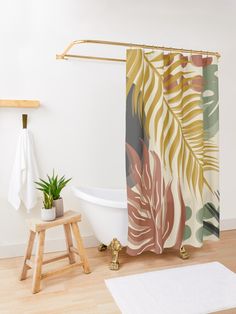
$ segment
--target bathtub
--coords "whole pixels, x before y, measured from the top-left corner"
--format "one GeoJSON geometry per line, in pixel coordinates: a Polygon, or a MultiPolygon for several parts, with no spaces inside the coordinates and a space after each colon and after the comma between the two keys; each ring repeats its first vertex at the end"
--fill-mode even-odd
{"type": "Polygon", "coordinates": [[[79,203],[90,223],[94,233],[97,239],[101,244],[105,244],[107,246],[111,243],[114,238],[118,239],[122,246],[127,246],[128,226],[127,200],[126,191],[125,189],[111,189],[97,188],[73,187],[74,194],[79,198],[79,203]]]}

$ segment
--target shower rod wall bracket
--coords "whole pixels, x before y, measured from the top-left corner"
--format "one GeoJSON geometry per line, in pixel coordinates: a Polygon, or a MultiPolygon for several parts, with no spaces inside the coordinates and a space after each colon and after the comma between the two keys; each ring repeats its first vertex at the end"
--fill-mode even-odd
{"type": "Polygon", "coordinates": [[[90,40],[87,39],[83,40],[77,40],[70,43],[66,48],[63,53],[59,54],[56,55],[56,59],[61,59],[65,60],[71,58],[88,59],[92,60],[109,61],[122,62],[126,62],[126,59],[116,58],[102,57],[83,55],[74,54],[70,54],[68,53],[71,49],[73,47],[82,44],[97,44],[114,46],[118,46],[136,48],[141,48],[155,50],[159,50],[175,52],[179,53],[181,52],[199,54],[203,54],[209,56],[215,56],[219,58],[220,54],[217,52],[206,51],[200,50],[194,50],[181,48],[169,47],[165,47],[152,45],[142,44],[131,43],[121,42],[108,41],[100,40],[90,40]]]}

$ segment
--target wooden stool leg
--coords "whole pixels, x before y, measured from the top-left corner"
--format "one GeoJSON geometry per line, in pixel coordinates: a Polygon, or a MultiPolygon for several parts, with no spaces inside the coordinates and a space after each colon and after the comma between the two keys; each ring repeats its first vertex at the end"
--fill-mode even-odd
{"type": "Polygon", "coordinates": [[[36,293],[40,291],[40,286],[41,276],[43,257],[44,246],[45,234],[45,230],[38,232],[38,239],[37,250],[35,260],[35,267],[33,276],[32,293],[36,293]]]}
{"type": "Polygon", "coordinates": [[[65,224],[63,225],[64,227],[65,237],[66,239],[67,251],[69,255],[69,260],[70,264],[72,264],[76,262],[74,253],[70,251],[70,248],[73,247],[72,235],[71,234],[70,224],[65,224]]]}
{"type": "Polygon", "coordinates": [[[80,255],[81,260],[83,264],[83,268],[85,273],[87,274],[90,273],[90,269],[88,261],[85,250],[83,244],[80,234],[80,232],[78,226],[76,222],[75,222],[71,224],[75,239],[77,244],[77,248],[80,255]]]}
{"type": "Polygon", "coordinates": [[[30,234],[29,236],[27,248],[25,253],[24,260],[21,273],[19,279],[20,280],[25,280],[27,276],[27,272],[29,268],[30,267],[26,264],[27,260],[30,260],[32,253],[32,251],[34,243],[35,236],[35,232],[34,232],[30,230],[30,234]]]}

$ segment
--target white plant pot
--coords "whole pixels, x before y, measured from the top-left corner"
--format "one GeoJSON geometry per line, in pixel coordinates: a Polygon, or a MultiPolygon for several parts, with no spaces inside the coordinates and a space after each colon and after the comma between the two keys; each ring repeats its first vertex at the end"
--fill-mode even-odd
{"type": "Polygon", "coordinates": [[[41,219],[44,221],[50,221],[55,220],[56,216],[56,212],[55,207],[53,207],[49,209],[42,208],[41,211],[41,219]]]}

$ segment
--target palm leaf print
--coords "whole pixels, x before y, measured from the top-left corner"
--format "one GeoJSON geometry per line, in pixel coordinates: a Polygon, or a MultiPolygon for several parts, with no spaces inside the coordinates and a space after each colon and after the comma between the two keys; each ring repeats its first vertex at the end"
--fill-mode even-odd
{"type": "MultiPolygon", "coordinates": [[[[165,185],[161,170],[161,164],[158,155],[153,151],[149,152],[144,142],[142,140],[143,155],[141,160],[135,149],[130,145],[126,143],[127,154],[130,161],[130,175],[136,184],[131,188],[128,184],[127,189],[128,196],[129,226],[128,236],[129,240],[129,245],[127,252],[131,255],[136,255],[148,250],[158,253],[162,253],[164,245],[172,231],[174,223],[175,211],[175,205],[171,182],[165,185]]],[[[175,247],[180,248],[183,239],[185,219],[185,206],[180,188],[179,186],[178,194],[181,210],[181,215],[176,237],[175,247]]]]}
{"type": "Polygon", "coordinates": [[[209,140],[204,142],[204,133],[202,101],[201,93],[203,86],[202,76],[196,72],[188,69],[188,60],[183,56],[179,54],[170,54],[166,56],[161,53],[152,57],[152,53],[147,55],[137,48],[133,50],[128,50],[127,79],[127,95],[130,91],[131,87],[133,88],[132,101],[132,109],[134,114],[138,114],[139,119],[143,121],[146,138],[155,138],[155,141],[159,146],[160,157],[164,165],[172,173],[177,171],[178,177],[183,177],[185,182],[191,190],[202,195],[203,187],[205,185],[213,192],[204,174],[207,171],[218,171],[218,161],[216,156],[213,154],[217,152],[217,146],[209,140]]]}

